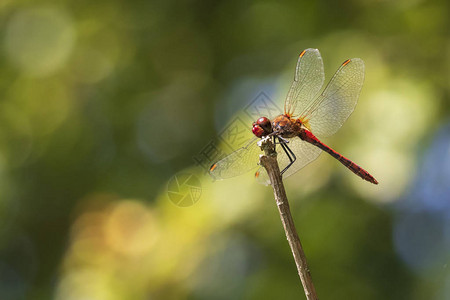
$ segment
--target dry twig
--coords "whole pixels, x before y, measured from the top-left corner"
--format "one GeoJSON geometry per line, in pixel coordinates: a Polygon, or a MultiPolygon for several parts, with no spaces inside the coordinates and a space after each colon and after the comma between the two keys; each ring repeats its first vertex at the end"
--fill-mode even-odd
{"type": "Polygon", "coordinates": [[[302,283],[307,300],[317,300],[318,298],[313,284],[312,279],[302,247],[301,243],[295,228],[286,194],[277,160],[274,144],[269,139],[261,141],[261,147],[266,153],[260,157],[260,163],[266,170],[270,179],[271,185],[273,189],[276,202],[284,229],[298,270],[298,273],[302,283]]]}

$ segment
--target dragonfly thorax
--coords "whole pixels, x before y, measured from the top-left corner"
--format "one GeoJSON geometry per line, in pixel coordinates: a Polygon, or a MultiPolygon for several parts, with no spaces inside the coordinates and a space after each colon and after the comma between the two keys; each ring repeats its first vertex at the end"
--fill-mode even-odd
{"type": "Polygon", "coordinates": [[[277,135],[278,135],[284,138],[291,138],[299,135],[302,129],[302,124],[300,120],[301,119],[296,119],[288,116],[286,115],[280,115],[274,119],[272,123],[272,127],[273,131],[277,133],[277,135]]]}

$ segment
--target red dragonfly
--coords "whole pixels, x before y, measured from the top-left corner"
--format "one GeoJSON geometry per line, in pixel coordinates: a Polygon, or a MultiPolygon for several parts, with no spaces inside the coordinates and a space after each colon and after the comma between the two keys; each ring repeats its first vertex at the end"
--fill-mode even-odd
{"type": "MultiPolygon", "coordinates": [[[[294,80],[287,95],[284,105],[284,113],[271,120],[263,116],[253,123],[252,131],[255,136],[243,147],[238,149],[211,166],[210,173],[215,179],[223,179],[236,176],[258,167],[259,155],[261,151],[257,144],[257,140],[264,137],[273,137],[275,144],[279,144],[284,151],[278,153],[278,160],[283,177],[287,177],[293,174],[314,160],[320,155],[321,151],[325,151],[340,162],[351,171],[361,178],[374,184],[378,184],[377,180],[365,170],[320,141],[318,137],[323,138],[335,134],[353,111],[356,105],[364,80],[364,61],[358,58],[348,59],[342,64],[323,91],[319,94],[324,82],[324,70],[321,55],[317,49],[305,49],[299,56],[295,72],[294,80]]],[[[268,183],[268,177],[264,168],[260,167],[255,176],[264,183],[268,183]]]]}

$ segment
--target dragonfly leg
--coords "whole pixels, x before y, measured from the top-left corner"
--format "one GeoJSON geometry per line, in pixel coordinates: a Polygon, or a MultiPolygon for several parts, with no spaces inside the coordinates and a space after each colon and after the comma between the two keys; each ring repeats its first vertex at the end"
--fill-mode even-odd
{"type": "Polygon", "coordinates": [[[281,143],[286,144],[290,143],[288,142],[290,141],[282,137],[278,136],[279,141],[280,145],[281,143]]]}
{"type": "Polygon", "coordinates": [[[295,155],[289,147],[285,144],[285,140],[283,139],[282,141],[280,138],[280,145],[283,149],[288,157],[290,161],[290,163],[281,171],[281,175],[283,175],[292,165],[296,160],[296,156],[295,155]]]}

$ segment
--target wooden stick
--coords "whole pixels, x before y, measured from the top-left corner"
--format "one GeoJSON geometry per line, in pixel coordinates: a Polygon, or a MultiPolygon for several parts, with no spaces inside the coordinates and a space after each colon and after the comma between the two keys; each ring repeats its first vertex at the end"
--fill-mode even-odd
{"type": "Polygon", "coordinates": [[[276,202],[284,229],[297,267],[299,276],[301,280],[306,297],[309,300],[317,300],[318,298],[316,293],[303,249],[294,224],[285,190],[283,183],[282,178],[277,160],[277,156],[274,145],[269,139],[261,141],[261,149],[265,151],[265,155],[261,155],[260,159],[260,163],[266,170],[270,179],[271,185],[273,189],[276,202]]]}

